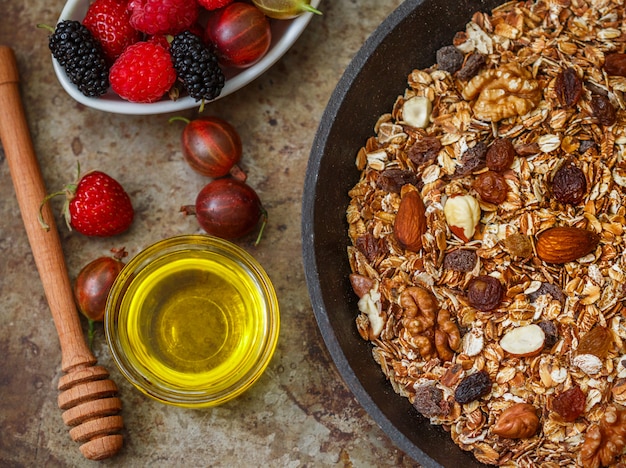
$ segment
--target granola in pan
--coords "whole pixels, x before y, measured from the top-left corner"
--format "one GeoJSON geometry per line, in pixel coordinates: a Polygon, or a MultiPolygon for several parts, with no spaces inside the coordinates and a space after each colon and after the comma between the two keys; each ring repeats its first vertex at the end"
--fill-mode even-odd
{"type": "Polygon", "coordinates": [[[352,244],[348,249],[352,285],[360,300],[356,325],[362,337],[371,342],[374,357],[396,392],[408,398],[420,413],[448,431],[455,443],[484,463],[502,466],[613,466],[626,463],[626,256],[626,23],[623,0],[540,0],[507,3],[487,14],[478,12],[449,46],[437,51],[437,65],[410,73],[404,95],[398,97],[390,113],[380,116],[374,132],[355,157],[362,178],[351,190],[347,217],[352,244]]]}

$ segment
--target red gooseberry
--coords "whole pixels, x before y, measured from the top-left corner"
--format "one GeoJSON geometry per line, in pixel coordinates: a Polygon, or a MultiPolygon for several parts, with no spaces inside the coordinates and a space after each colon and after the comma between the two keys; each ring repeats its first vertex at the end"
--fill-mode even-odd
{"type": "Polygon", "coordinates": [[[229,174],[238,179],[245,181],[246,175],[237,164],[240,160],[242,155],[242,142],[239,134],[232,124],[221,118],[212,116],[190,120],[183,117],[173,117],[169,121],[179,120],[187,122],[181,137],[183,156],[192,169],[202,175],[213,178],[219,178],[229,174]]]}
{"type": "Polygon", "coordinates": [[[223,65],[244,68],[251,66],[263,57],[269,49],[271,41],[271,32],[269,20],[260,10],[251,4],[240,2],[235,2],[224,8],[214,11],[209,15],[205,31],[205,40],[214,44],[219,60],[223,65]]]}

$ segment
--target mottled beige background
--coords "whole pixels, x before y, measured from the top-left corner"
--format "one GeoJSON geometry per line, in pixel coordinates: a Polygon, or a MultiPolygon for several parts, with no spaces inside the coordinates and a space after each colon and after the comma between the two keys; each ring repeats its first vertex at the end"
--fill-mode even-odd
{"type": "MultiPolygon", "coordinates": [[[[414,466],[413,462],[393,445],[351,395],[335,369],[318,330],[309,301],[301,262],[300,212],[305,170],[314,134],[329,97],[347,64],[377,25],[402,2],[398,0],[322,1],[323,17],[315,17],[294,47],[268,73],[235,94],[210,105],[203,113],[219,115],[237,126],[244,143],[243,165],[271,217],[262,244],[254,249],[251,238],[237,242],[254,254],[275,282],[282,310],[282,327],[279,346],[267,372],[253,388],[236,400],[213,409],[193,410],[174,408],[151,401],[127,384],[113,367],[101,330],[96,340],[95,353],[120,387],[126,425],[124,447],[117,457],[101,464],[105,466],[264,466],[288,467],[319,466],[414,466]]],[[[150,243],[172,235],[199,232],[195,219],[179,215],[179,206],[190,203],[208,180],[194,173],[183,161],[179,141],[182,125],[167,123],[170,116],[123,116],[95,111],[74,102],[55,80],[47,47],[47,33],[35,27],[39,23],[54,24],[63,6],[62,0],[0,1],[0,43],[15,49],[23,82],[23,98],[35,146],[48,189],[57,189],[73,177],[77,160],[84,170],[101,169],[119,180],[130,193],[138,215],[130,231],[114,239],[91,239],[67,231],[58,219],[70,275],[74,277],[85,263],[123,245],[131,255],[150,243]]],[[[56,388],[61,373],[58,341],[22,226],[4,153],[0,151],[0,416],[0,466],[96,466],[82,458],[61,419],[56,388]]],[[[193,118],[193,110],[181,114],[193,118]]]]}

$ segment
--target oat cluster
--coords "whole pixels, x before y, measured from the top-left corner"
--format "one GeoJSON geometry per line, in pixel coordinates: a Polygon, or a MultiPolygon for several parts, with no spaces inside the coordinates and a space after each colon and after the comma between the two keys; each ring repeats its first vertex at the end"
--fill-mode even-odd
{"type": "Polygon", "coordinates": [[[415,69],[408,77],[406,91],[376,123],[374,132],[355,157],[361,180],[351,189],[347,217],[352,244],[348,249],[353,289],[359,298],[356,325],[362,337],[371,342],[373,355],[396,392],[406,397],[433,424],[444,426],[458,446],[473,453],[480,462],[501,466],[584,467],[614,466],[626,463],[626,306],[626,232],[626,19],[622,0],[541,0],[507,3],[489,13],[476,13],[452,44],[437,52],[437,63],[426,69],[415,69]]]}

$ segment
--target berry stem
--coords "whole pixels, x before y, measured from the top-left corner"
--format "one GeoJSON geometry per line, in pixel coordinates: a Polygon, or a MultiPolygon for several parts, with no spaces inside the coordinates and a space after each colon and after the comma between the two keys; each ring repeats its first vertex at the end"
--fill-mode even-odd
{"type": "Polygon", "coordinates": [[[175,117],[171,117],[168,121],[168,123],[171,123],[177,121],[181,121],[187,123],[185,124],[189,124],[190,123],[190,119],[187,118],[182,116],[173,116],[175,117]]]}
{"type": "Polygon", "coordinates": [[[254,244],[255,247],[259,245],[260,242],[265,228],[268,220],[268,213],[266,209],[262,207],[261,206],[262,219],[262,223],[258,234],[254,244]]]}
{"type": "Polygon", "coordinates": [[[304,11],[313,13],[318,15],[322,15],[322,12],[317,9],[311,5],[309,4],[303,4],[300,8],[304,11]]]}

